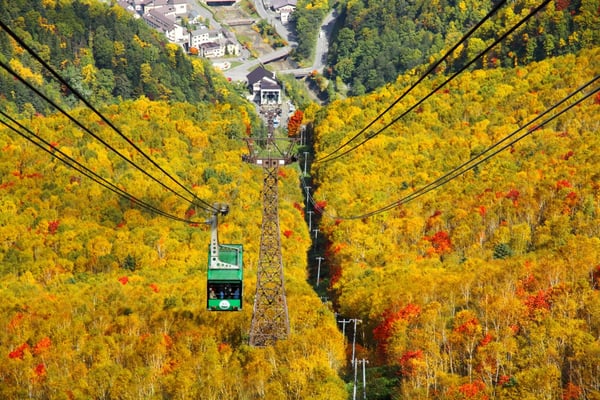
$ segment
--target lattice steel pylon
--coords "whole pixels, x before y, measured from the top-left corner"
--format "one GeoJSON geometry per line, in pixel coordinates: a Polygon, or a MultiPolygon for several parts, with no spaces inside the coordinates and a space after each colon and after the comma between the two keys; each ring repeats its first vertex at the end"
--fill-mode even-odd
{"type": "Polygon", "coordinates": [[[264,141],[265,145],[262,149],[256,149],[254,140],[248,138],[247,142],[250,154],[243,157],[244,161],[264,167],[264,173],[262,197],[262,224],[257,277],[256,292],[249,338],[249,345],[260,347],[271,345],[277,341],[288,337],[290,330],[289,318],[284,283],[282,255],[278,208],[278,168],[295,160],[291,153],[295,141],[291,141],[289,148],[283,151],[277,146],[273,137],[272,116],[269,120],[269,137],[264,141]]]}

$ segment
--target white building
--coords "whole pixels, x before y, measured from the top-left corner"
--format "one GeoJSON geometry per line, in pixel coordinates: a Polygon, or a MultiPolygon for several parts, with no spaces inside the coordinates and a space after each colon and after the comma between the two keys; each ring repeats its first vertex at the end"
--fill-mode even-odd
{"type": "Polygon", "coordinates": [[[258,67],[247,75],[248,86],[254,97],[255,101],[259,102],[260,105],[273,105],[282,103],[281,94],[282,89],[275,76],[275,73],[267,70],[263,67],[258,67]]]}
{"type": "Polygon", "coordinates": [[[147,24],[165,34],[171,43],[187,44],[189,40],[189,35],[186,28],[176,23],[174,14],[165,14],[158,10],[153,10],[143,15],[143,17],[147,24]]]}
{"type": "Polygon", "coordinates": [[[143,13],[146,14],[153,10],[161,9],[163,8],[167,8],[168,6],[168,0],[143,0],[139,1],[139,3],[142,7],[143,13]]]}
{"type": "Polygon", "coordinates": [[[198,49],[198,55],[209,58],[222,57],[227,54],[234,55],[240,55],[241,47],[232,33],[224,29],[210,30],[205,26],[190,32],[182,24],[182,17],[188,17],[190,23],[196,23],[201,19],[200,15],[189,8],[189,0],[118,0],[121,6],[131,11],[135,10],[138,16],[142,17],[148,25],[164,34],[170,42],[178,44],[188,51],[192,48],[198,49]]]}
{"type": "Polygon", "coordinates": [[[219,43],[210,42],[208,43],[204,43],[200,45],[199,50],[200,55],[206,58],[219,58],[225,56],[225,46],[219,43]]]}

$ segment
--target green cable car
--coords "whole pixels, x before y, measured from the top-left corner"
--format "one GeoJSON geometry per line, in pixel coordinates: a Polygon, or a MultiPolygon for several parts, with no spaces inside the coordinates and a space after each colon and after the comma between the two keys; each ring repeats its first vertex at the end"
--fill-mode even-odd
{"type": "MultiPolygon", "coordinates": [[[[243,293],[243,246],[240,244],[219,244],[218,240],[217,221],[217,213],[215,212],[210,220],[211,230],[211,242],[209,247],[207,281],[207,309],[211,311],[238,311],[242,309],[243,293]]],[[[228,207],[224,205],[219,205],[219,214],[226,215],[228,211],[228,207]]]]}

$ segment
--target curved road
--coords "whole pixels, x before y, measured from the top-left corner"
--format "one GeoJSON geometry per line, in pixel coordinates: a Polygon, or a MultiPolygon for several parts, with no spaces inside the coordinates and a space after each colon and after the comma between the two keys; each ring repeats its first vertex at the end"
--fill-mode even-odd
{"type": "MultiPolygon", "coordinates": [[[[280,20],[275,18],[275,13],[266,10],[263,0],[254,0],[255,7],[260,17],[268,21],[275,29],[277,33],[289,43],[289,45],[253,60],[247,60],[240,65],[224,72],[225,76],[233,81],[245,81],[248,73],[259,65],[265,63],[274,58],[278,58],[286,54],[292,48],[297,47],[297,42],[291,40],[293,34],[280,20]]],[[[317,39],[313,64],[311,67],[290,70],[276,71],[277,72],[294,74],[297,76],[304,76],[315,70],[321,73],[326,63],[328,48],[328,43],[331,36],[337,15],[337,10],[334,9],[324,18],[318,34],[317,39]]]]}

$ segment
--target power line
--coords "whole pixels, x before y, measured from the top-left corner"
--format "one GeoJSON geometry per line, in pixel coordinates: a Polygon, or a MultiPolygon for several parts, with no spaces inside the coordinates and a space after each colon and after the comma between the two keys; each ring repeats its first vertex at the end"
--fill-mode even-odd
{"type": "MultiPolygon", "coordinates": [[[[526,132],[497,149],[496,148],[522,131],[528,126],[533,124],[557,108],[600,79],[600,75],[598,75],[552,106],[521,127],[514,131],[503,139],[497,142],[479,154],[439,178],[407,196],[385,206],[364,214],[353,216],[334,216],[327,213],[321,207],[320,211],[322,214],[334,219],[344,220],[363,219],[379,214],[405,204],[438,188],[453,180],[478,166],[482,163],[518,142],[573,108],[595,94],[600,91],[600,87],[596,87],[572,104],[554,114],[526,131],[526,132]],[[495,151],[476,162],[475,160],[495,149],[495,151]]],[[[309,201],[316,206],[316,203],[312,197],[309,201]]]]}
{"type": "MultiPolygon", "coordinates": [[[[165,170],[130,139],[124,134],[107,118],[99,111],[82,95],[74,88],[30,47],[0,19],[0,27],[8,34],[22,47],[26,50],[42,65],[62,84],[66,87],[104,122],[136,150],[147,160],[181,188],[189,194],[196,200],[204,205],[200,206],[185,198],[184,199],[192,204],[208,211],[218,211],[214,206],[199,198],[191,191],[165,170]]],[[[135,166],[133,162],[123,156],[117,151],[110,146],[106,146],[117,153],[135,166]]],[[[168,189],[180,197],[181,196],[171,189],[168,189]]],[[[159,182],[163,187],[167,186],[159,182]]],[[[143,171],[147,176],[151,176],[143,171]]],[[[84,129],[89,133],[88,129],[84,129]]]]}
{"type": "Polygon", "coordinates": [[[413,90],[443,62],[479,28],[499,10],[506,2],[506,0],[502,0],[480,21],[474,26],[453,46],[438,60],[428,68],[426,72],[414,83],[399,97],[383,111],[378,115],[369,123],[350,139],[341,145],[335,150],[319,159],[313,162],[321,162],[328,161],[327,159],[335,154],[354,140],[372,126],[377,121],[390,111],[393,107],[403,99],[413,90]]]}
{"type": "MultiPolygon", "coordinates": [[[[213,206],[209,209],[202,205],[198,205],[193,201],[185,197],[168,186],[159,180],[144,169],[128,158],[89,129],[52,100],[18,74],[2,61],[0,61],[0,66],[20,81],[54,107],[73,122],[79,127],[99,141],[105,146],[118,155],[124,160],[167,190],[189,203],[197,207],[210,211],[214,209],[213,206]]],[[[203,200],[202,203],[206,203],[203,200]]]]}
{"type": "Polygon", "coordinates": [[[416,103],[373,134],[368,135],[366,139],[340,154],[326,159],[321,162],[328,162],[339,158],[349,153],[378,135],[412,111],[433,95],[451,81],[468,68],[482,56],[495,46],[502,41],[549,3],[552,0],[544,0],[540,5],[530,11],[530,13],[492,43],[442,83],[433,89],[424,97],[420,101],[416,103]]]}
{"type": "Polygon", "coordinates": [[[149,211],[170,219],[191,224],[206,223],[206,222],[193,221],[181,218],[161,210],[147,203],[115,185],[88,168],[33,132],[29,129],[4,112],[0,110],[0,115],[7,119],[29,134],[29,136],[3,120],[0,120],[2,124],[33,144],[68,166],[76,170],[95,182],[101,185],[105,188],[122,197],[133,202],[143,208],[149,211]],[[57,156],[58,152],[62,157],[57,156]]]}

